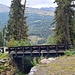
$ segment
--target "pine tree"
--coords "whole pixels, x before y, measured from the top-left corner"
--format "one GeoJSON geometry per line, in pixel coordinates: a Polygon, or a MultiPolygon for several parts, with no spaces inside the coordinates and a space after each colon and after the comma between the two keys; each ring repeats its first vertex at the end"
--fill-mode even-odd
{"type": "Polygon", "coordinates": [[[7,32],[7,37],[9,41],[12,37],[13,38],[16,40],[25,39],[27,39],[28,35],[27,36],[28,26],[26,24],[26,18],[28,18],[24,16],[25,12],[24,14],[25,10],[25,8],[26,0],[25,0],[25,4],[23,5],[21,4],[21,0],[14,0],[11,2],[11,6],[9,14],[9,18],[7,28],[8,29],[7,32]]]}
{"type": "Polygon", "coordinates": [[[1,31],[0,32],[0,47],[4,46],[3,45],[3,35],[1,31]]]}
{"type": "Polygon", "coordinates": [[[75,26],[74,23],[71,23],[75,20],[73,19],[74,17],[74,11],[71,7],[72,5],[71,4],[72,0],[55,0],[56,4],[57,2],[58,7],[56,8],[55,15],[55,20],[56,26],[55,37],[57,41],[57,44],[73,44],[74,41],[72,40],[75,40],[75,39],[74,35],[71,34],[75,34],[75,32],[71,30],[73,29],[71,28],[75,29],[72,27],[75,26]]]}

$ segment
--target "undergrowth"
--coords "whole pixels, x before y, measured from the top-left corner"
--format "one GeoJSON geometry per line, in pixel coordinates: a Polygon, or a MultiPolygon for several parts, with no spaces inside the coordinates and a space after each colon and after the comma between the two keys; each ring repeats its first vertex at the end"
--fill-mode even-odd
{"type": "Polygon", "coordinates": [[[34,57],[32,61],[31,62],[35,67],[38,63],[39,65],[39,62],[43,59],[45,58],[42,56],[40,57],[34,57]]]}
{"type": "Polygon", "coordinates": [[[0,53],[0,59],[3,59],[8,58],[8,53],[0,53]]]}
{"type": "Polygon", "coordinates": [[[65,51],[65,55],[70,56],[74,55],[75,57],[75,47],[74,47],[70,49],[65,51]]]}

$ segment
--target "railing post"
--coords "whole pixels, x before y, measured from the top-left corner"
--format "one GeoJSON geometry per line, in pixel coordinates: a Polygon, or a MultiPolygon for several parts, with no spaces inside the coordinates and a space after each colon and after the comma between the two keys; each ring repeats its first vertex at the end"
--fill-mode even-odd
{"type": "Polygon", "coordinates": [[[17,48],[15,46],[15,54],[16,52],[15,57],[17,57],[17,48]]]}
{"type": "Polygon", "coordinates": [[[25,50],[24,52],[24,47],[22,47],[23,51],[23,56],[24,58],[24,54],[25,50]]]}
{"type": "Polygon", "coordinates": [[[26,71],[24,70],[25,68],[25,64],[24,57],[22,57],[22,68],[24,73],[26,71]]]}
{"type": "Polygon", "coordinates": [[[63,45],[65,46],[65,50],[69,49],[68,48],[68,45],[63,45]]]}
{"type": "Polygon", "coordinates": [[[56,56],[58,56],[58,45],[56,45],[56,56]]]}
{"type": "Polygon", "coordinates": [[[32,55],[32,47],[30,47],[31,57],[32,55]]]}
{"type": "Polygon", "coordinates": [[[41,50],[40,45],[38,48],[39,54],[40,57],[41,53],[40,55],[41,50]]]}
{"type": "Polygon", "coordinates": [[[8,48],[8,52],[10,55],[11,50],[10,52],[10,48],[8,48]]]}
{"type": "Polygon", "coordinates": [[[49,56],[49,46],[47,46],[47,56],[49,56]]]}

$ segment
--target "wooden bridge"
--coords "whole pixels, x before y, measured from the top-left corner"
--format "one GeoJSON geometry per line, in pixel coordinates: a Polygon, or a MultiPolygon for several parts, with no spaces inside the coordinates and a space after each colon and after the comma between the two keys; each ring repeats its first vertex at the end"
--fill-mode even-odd
{"type": "Polygon", "coordinates": [[[41,46],[37,45],[39,46],[24,46],[14,47],[10,47],[8,48],[9,54],[13,55],[13,57],[23,57],[27,56],[36,57],[40,57],[41,55],[44,56],[56,56],[63,55],[65,50],[69,49],[69,45],[39,45],[41,46]]]}
{"type": "Polygon", "coordinates": [[[13,56],[14,61],[20,69],[21,71],[25,72],[26,71],[25,68],[25,59],[23,58],[30,57],[41,57],[39,56],[47,57],[52,56],[50,57],[55,57],[60,55],[64,55],[64,51],[68,49],[69,49],[69,45],[39,45],[41,46],[37,45],[39,46],[25,46],[13,47],[9,47],[8,50],[9,54],[13,56]]]}

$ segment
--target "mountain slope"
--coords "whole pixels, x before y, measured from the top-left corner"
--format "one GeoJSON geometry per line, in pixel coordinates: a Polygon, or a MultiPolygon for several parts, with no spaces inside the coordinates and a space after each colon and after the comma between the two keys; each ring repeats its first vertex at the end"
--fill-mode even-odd
{"type": "Polygon", "coordinates": [[[43,15],[49,15],[54,16],[54,11],[51,11],[47,10],[40,8],[42,9],[34,8],[26,8],[26,13],[33,13],[43,15]]]}
{"type": "Polygon", "coordinates": [[[1,4],[0,5],[0,13],[7,12],[9,12],[9,7],[5,5],[1,4]]]}
{"type": "MultiPolygon", "coordinates": [[[[52,7],[48,8],[44,8],[38,9],[40,8],[35,8],[27,7],[26,9],[26,13],[34,13],[46,15],[54,15],[55,8],[52,7]]],[[[9,12],[10,8],[8,6],[1,4],[0,5],[0,13],[7,12],[9,12]]]]}
{"type": "MultiPolygon", "coordinates": [[[[53,31],[52,33],[52,30],[49,30],[55,26],[51,26],[49,25],[53,22],[54,16],[54,12],[52,11],[50,11],[42,9],[30,8],[26,8],[27,24],[29,29],[28,34],[31,36],[38,36],[42,38],[43,38],[44,42],[46,38],[50,35],[52,35],[53,31]]],[[[3,7],[2,5],[3,8],[1,9],[3,9],[0,13],[0,31],[6,24],[7,26],[7,22],[9,18],[8,14],[9,16],[9,12],[7,9],[7,12],[5,11],[6,12],[2,11],[6,8],[9,9],[9,7],[5,6],[3,7]]],[[[0,6],[0,8],[1,8],[1,7],[0,6]]],[[[52,10],[52,9],[51,8],[51,10],[52,10]]]]}
{"type": "Polygon", "coordinates": [[[41,10],[50,11],[52,12],[53,11],[54,13],[55,9],[54,7],[42,7],[41,10]]]}

